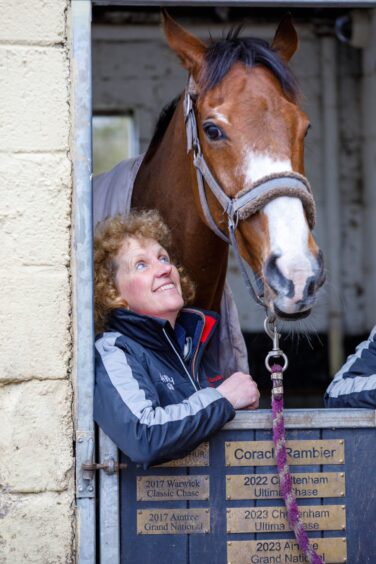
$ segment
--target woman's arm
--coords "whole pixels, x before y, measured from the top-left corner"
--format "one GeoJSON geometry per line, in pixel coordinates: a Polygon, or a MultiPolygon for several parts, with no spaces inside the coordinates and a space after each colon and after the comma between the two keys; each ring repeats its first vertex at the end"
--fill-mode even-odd
{"type": "Polygon", "coordinates": [[[116,333],[111,341],[108,337],[100,339],[96,342],[96,379],[94,401],[94,419],[119,448],[135,462],[149,465],[184,456],[235,416],[234,406],[215,388],[205,388],[194,393],[184,401],[163,407],[159,405],[158,394],[145,369],[139,361],[116,346],[116,333]]]}
{"type": "Polygon", "coordinates": [[[324,400],[326,407],[338,407],[369,408],[376,409],[376,326],[375,326],[368,339],[358,346],[355,353],[349,356],[345,364],[335,376],[332,382],[327,389],[324,400]]]}

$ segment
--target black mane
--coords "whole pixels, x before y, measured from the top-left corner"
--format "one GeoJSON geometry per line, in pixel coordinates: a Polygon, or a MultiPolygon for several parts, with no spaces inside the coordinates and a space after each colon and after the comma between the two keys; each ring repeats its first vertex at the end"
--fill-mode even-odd
{"type": "Polygon", "coordinates": [[[239,37],[241,26],[231,30],[225,38],[217,41],[212,41],[207,50],[205,56],[205,63],[201,73],[200,81],[202,86],[205,91],[211,90],[220,82],[229,71],[235,63],[240,62],[249,67],[257,65],[261,65],[271,70],[278,80],[286,94],[292,98],[296,98],[298,91],[296,80],[291,72],[278,55],[269,45],[265,40],[254,38],[247,38],[239,37]]]}
{"type": "Polygon", "coordinates": [[[156,124],[153,135],[148,148],[147,153],[144,159],[145,162],[150,158],[159,144],[165,133],[174,113],[180,97],[179,95],[173,99],[173,100],[163,107],[156,124]]]}
{"type": "MultiPolygon", "coordinates": [[[[298,96],[298,89],[296,81],[292,73],[266,41],[255,38],[243,38],[239,37],[241,26],[229,31],[225,38],[216,41],[212,40],[205,54],[205,61],[200,78],[200,86],[205,91],[212,90],[225,76],[236,62],[241,62],[249,67],[261,65],[271,70],[279,81],[283,89],[288,96],[294,99],[298,96]]],[[[171,120],[180,97],[180,95],[164,107],[158,119],[147,153],[146,159],[150,158],[159,144],[171,120]]]]}

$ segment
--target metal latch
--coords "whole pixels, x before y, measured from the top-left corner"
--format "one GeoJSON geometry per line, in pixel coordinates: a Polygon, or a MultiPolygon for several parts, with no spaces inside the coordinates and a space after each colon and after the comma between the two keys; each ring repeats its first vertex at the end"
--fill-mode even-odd
{"type": "Polygon", "coordinates": [[[127,468],[127,464],[117,462],[116,458],[109,452],[103,456],[103,462],[97,464],[94,460],[95,450],[94,432],[89,432],[77,431],[76,438],[76,496],[78,499],[85,498],[91,498],[95,497],[96,479],[96,470],[102,470],[109,476],[116,474],[121,469],[127,468]]]}
{"type": "Polygon", "coordinates": [[[125,463],[121,463],[115,462],[114,458],[108,458],[102,463],[97,463],[93,462],[89,463],[83,463],[81,466],[83,473],[84,480],[86,476],[86,472],[90,473],[99,470],[104,470],[105,474],[111,475],[116,473],[122,469],[126,469],[128,465],[125,463]]]}

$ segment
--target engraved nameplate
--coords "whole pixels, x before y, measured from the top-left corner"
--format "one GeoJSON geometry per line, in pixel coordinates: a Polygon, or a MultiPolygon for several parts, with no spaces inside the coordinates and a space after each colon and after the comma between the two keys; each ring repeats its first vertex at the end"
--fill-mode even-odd
{"type": "MultiPolygon", "coordinates": [[[[250,474],[246,475],[226,475],[226,499],[277,499],[282,497],[279,484],[279,478],[277,474],[250,474]]],[[[322,473],[292,473],[291,475],[293,486],[293,490],[297,498],[307,498],[344,497],[345,493],[345,474],[334,472],[324,472],[322,473]]]]}
{"type": "MultiPolygon", "coordinates": [[[[277,532],[286,532],[291,530],[288,523],[286,508],[281,506],[275,507],[263,507],[237,508],[231,508],[227,509],[227,533],[244,533],[277,532]]],[[[346,526],[346,513],[344,505],[317,505],[313,506],[303,506],[299,507],[299,514],[307,532],[325,530],[344,530],[346,526]]]]}
{"type": "Polygon", "coordinates": [[[150,509],[137,511],[137,534],[189,534],[210,533],[210,513],[209,509],[198,509],[150,509]]]}
{"type": "Polygon", "coordinates": [[[175,476],[139,476],[137,479],[137,501],[158,501],[181,500],[207,500],[209,497],[209,477],[206,475],[196,475],[192,476],[180,475],[175,476]]]}
{"type": "MultiPolygon", "coordinates": [[[[242,541],[231,541],[227,542],[227,555],[228,564],[251,564],[258,563],[269,564],[293,562],[309,562],[301,552],[296,541],[292,539],[274,539],[272,540],[242,541]]],[[[321,538],[319,539],[311,539],[311,543],[314,548],[327,564],[337,564],[341,562],[346,562],[347,557],[346,542],[346,538],[321,538]]]]}
{"type": "MultiPolygon", "coordinates": [[[[344,440],[294,440],[286,442],[287,460],[289,465],[310,465],[333,464],[344,464],[344,440]]],[[[272,441],[234,441],[225,443],[225,457],[227,466],[272,466],[276,465],[274,447],[272,441]]]]}
{"type": "Polygon", "coordinates": [[[166,467],[190,467],[209,466],[209,442],[205,442],[201,444],[184,458],[169,461],[157,466],[166,467]]]}

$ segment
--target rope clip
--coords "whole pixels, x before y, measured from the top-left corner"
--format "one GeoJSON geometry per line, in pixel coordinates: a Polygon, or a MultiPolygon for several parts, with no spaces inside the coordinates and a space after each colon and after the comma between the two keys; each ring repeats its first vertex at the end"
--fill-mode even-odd
{"type": "Polygon", "coordinates": [[[283,373],[287,369],[288,365],[288,359],[285,353],[280,349],[279,342],[281,335],[277,330],[276,319],[274,315],[270,316],[268,315],[264,322],[264,328],[266,333],[270,338],[272,340],[273,344],[272,350],[267,354],[265,361],[265,365],[268,371],[272,373],[272,379],[273,377],[273,368],[270,364],[270,359],[278,359],[278,358],[283,360],[283,364],[280,372],[283,373]]]}

